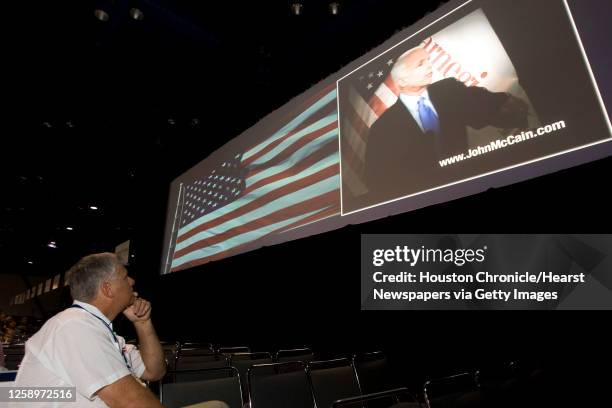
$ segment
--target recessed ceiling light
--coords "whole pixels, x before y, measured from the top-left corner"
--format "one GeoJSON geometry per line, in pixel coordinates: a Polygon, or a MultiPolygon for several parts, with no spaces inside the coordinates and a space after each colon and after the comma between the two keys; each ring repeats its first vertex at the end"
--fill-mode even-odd
{"type": "Polygon", "coordinates": [[[100,9],[96,9],[94,12],[94,16],[100,21],[105,22],[109,20],[109,15],[104,10],[100,9]]]}
{"type": "Polygon", "coordinates": [[[140,9],[136,8],[131,8],[129,12],[130,17],[135,20],[140,21],[144,19],[144,14],[140,9]]]}
{"type": "Polygon", "coordinates": [[[337,15],[339,12],[340,4],[337,2],[331,2],[329,5],[330,13],[333,15],[337,15]]]}
{"type": "Polygon", "coordinates": [[[298,1],[292,3],[291,6],[292,11],[294,15],[298,15],[302,14],[303,6],[303,4],[298,1]]]}

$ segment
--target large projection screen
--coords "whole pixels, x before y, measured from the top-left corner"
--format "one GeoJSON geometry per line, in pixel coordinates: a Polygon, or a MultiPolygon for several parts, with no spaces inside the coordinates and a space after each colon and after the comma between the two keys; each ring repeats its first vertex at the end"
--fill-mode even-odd
{"type": "Polygon", "coordinates": [[[610,120],[571,9],[590,6],[584,2],[557,0],[474,0],[450,2],[260,121],[171,183],[161,273],[176,272],[254,249],[438,203],[545,174],[610,155],[612,151],[610,120]]]}

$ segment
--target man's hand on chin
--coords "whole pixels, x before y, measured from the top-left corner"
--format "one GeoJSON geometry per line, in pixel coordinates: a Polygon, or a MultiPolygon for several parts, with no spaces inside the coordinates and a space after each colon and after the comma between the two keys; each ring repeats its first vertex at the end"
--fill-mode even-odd
{"type": "Polygon", "coordinates": [[[131,322],[135,323],[140,322],[144,322],[150,320],[152,307],[150,302],[144,299],[137,297],[136,291],[134,294],[135,298],[132,304],[125,309],[123,313],[131,322]]]}

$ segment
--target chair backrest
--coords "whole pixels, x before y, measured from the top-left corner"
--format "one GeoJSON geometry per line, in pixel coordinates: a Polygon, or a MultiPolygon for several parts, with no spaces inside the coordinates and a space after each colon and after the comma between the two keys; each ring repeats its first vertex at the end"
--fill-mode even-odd
{"type": "Polygon", "coordinates": [[[24,356],[24,349],[22,348],[16,349],[13,348],[9,349],[5,349],[5,368],[8,370],[18,370],[22,360],[24,356]]]}
{"type": "Polygon", "coordinates": [[[209,379],[184,382],[162,382],[160,389],[160,400],[165,407],[170,408],[178,408],[205,401],[214,400],[224,401],[231,408],[243,408],[243,403],[240,379],[236,370],[230,367],[221,369],[205,370],[199,370],[206,373],[209,379]],[[217,371],[216,375],[213,371],[217,371]]]}
{"type": "Polygon", "coordinates": [[[181,351],[188,350],[204,350],[209,353],[213,353],[214,349],[212,344],[207,342],[186,342],[180,344],[180,349],[181,351]]]}
{"type": "Polygon", "coordinates": [[[314,408],[314,402],[305,367],[304,362],[285,362],[283,363],[258,364],[251,367],[248,371],[248,399],[250,402],[250,408],[314,408]]]}
{"type": "Polygon", "coordinates": [[[280,350],[276,353],[275,358],[275,362],[281,362],[302,361],[307,363],[314,360],[314,353],[308,348],[298,348],[294,349],[288,349],[280,350]]]}
{"type": "Polygon", "coordinates": [[[247,371],[252,365],[259,364],[265,364],[273,362],[271,354],[268,352],[259,352],[249,353],[245,352],[243,353],[235,353],[230,356],[230,366],[235,367],[238,371],[242,379],[246,378],[247,371]]]}
{"type": "Polygon", "coordinates": [[[176,359],[174,370],[177,371],[201,369],[220,368],[229,366],[229,362],[226,355],[215,353],[205,353],[207,354],[181,355],[176,359]]]}
{"type": "Polygon", "coordinates": [[[370,408],[374,407],[393,408],[410,408],[421,407],[418,401],[415,397],[407,388],[403,387],[359,396],[339,400],[334,402],[332,406],[334,408],[370,408]]]}
{"type": "Polygon", "coordinates": [[[349,359],[343,358],[339,359],[322,361],[315,361],[308,363],[307,369],[311,384],[315,401],[318,408],[331,408],[333,401],[351,397],[359,396],[361,392],[354,370],[352,363],[349,359]]]}
{"type": "Polygon", "coordinates": [[[249,347],[245,346],[233,346],[229,347],[225,346],[219,346],[215,349],[217,353],[229,354],[240,353],[247,353],[251,351],[249,347]]]}
{"type": "Polygon", "coordinates": [[[426,403],[429,408],[436,408],[460,406],[477,406],[479,402],[480,398],[476,375],[472,372],[467,372],[427,381],[424,386],[424,392],[426,403]]]}
{"type": "Polygon", "coordinates": [[[177,348],[176,344],[172,344],[166,343],[168,344],[162,344],[162,348],[166,362],[167,362],[168,370],[174,370],[175,368],[175,362],[177,355],[177,348]]]}
{"type": "Polygon", "coordinates": [[[353,357],[353,363],[357,376],[361,390],[363,394],[369,394],[383,391],[394,388],[395,384],[392,385],[387,362],[387,358],[382,351],[357,354],[353,357]]]}

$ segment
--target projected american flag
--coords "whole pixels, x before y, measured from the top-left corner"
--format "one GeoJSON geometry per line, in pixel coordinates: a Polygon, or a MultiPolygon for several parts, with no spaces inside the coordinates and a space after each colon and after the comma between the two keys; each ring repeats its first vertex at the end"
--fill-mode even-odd
{"type": "Polygon", "coordinates": [[[170,264],[170,271],[177,271],[236,254],[254,246],[256,240],[302,226],[338,214],[340,205],[340,186],[336,92],[334,84],[312,98],[273,134],[245,151],[235,152],[209,173],[187,184],[181,184],[177,224],[176,242],[170,264]]]}

